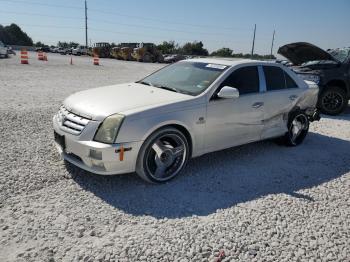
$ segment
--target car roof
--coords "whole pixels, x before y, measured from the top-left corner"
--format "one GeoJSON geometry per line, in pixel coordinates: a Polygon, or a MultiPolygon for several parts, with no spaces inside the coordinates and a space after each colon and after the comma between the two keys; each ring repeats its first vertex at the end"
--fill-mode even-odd
{"type": "Polygon", "coordinates": [[[229,66],[234,66],[242,64],[272,64],[270,63],[276,64],[275,61],[264,61],[247,59],[235,58],[193,58],[195,59],[191,59],[183,60],[181,61],[192,62],[208,63],[224,65],[229,66]]]}

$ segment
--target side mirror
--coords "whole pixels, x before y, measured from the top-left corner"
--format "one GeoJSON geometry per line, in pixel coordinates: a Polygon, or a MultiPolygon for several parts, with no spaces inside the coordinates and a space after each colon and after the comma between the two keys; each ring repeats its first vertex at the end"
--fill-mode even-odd
{"type": "Polygon", "coordinates": [[[220,98],[229,99],[237,99],[239,96],[239,92],[236,88],[228,86],[224,86],[219,92],[217,96],[220,98]]]}

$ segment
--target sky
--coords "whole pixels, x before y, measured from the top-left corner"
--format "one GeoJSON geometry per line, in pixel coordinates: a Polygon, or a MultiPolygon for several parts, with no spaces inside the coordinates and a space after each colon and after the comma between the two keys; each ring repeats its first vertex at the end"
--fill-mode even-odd
{"type": "MultiPolygon", "coordinates": [[[[350,46],[350,0],[256,0],[134,0],[130,1],[122,0],[87,0],[88,12],[88,43],[103,42],[151,42],[158,43],[173,40],[180,44],[192,41],[203,41],[204,47],[211,51],[224,47],[229,47],[236,53],[250,53],[252,44],[254,24],[257,25],[255,48],[255,53],[264,54],[270,54],[273,31],[276,30],[273,54],[277,52],[278,47],[291,42],[303,41],[315,44],[325,49],[339,47],[350,46]]],[[[40,41],[50,45],[55,45],[59,41],[73,41],[85,44],[84,0],[0,0],[0,24],[5,25],[16,22],[35,42],[40,41]]]]}

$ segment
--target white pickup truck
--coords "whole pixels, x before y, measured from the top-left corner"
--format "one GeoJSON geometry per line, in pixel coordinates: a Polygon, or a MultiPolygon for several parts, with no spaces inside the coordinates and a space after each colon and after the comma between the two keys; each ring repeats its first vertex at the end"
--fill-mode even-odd
{"type": "Polygon", "coordinates": [[[3,43],[3,42],[0,41],[0,57],[4,57],[6,58],[8,57],[8,53],[7,48],[3,43]]]}
{"type": "Polygon", "coordinates": [[[73,55],[86,55],[88,50],[86,46],[78,46],[78,47],[73,49],[72,52],[73,55]]]}

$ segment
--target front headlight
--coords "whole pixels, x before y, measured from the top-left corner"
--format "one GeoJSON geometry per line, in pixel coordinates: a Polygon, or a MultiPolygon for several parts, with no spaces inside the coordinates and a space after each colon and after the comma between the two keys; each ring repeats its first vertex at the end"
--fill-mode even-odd
{"type": "Polygon", "coordinates": [[[116,114],[108,117],[107,117],[99,127],[96,134],[95,135],[94,140],[98,142],[110,144],[114,143],[116,139],[119,130],[123,121],[124,117],[123,115],[116,114]]]}
{"type": "Polygon", "coordinates": [[[303,80],[312,81],[316,83],[317,84],[321,83],[320,82],[320,77],[319,75],[309,74],[299,74],[299,75],[303,80]]]}

